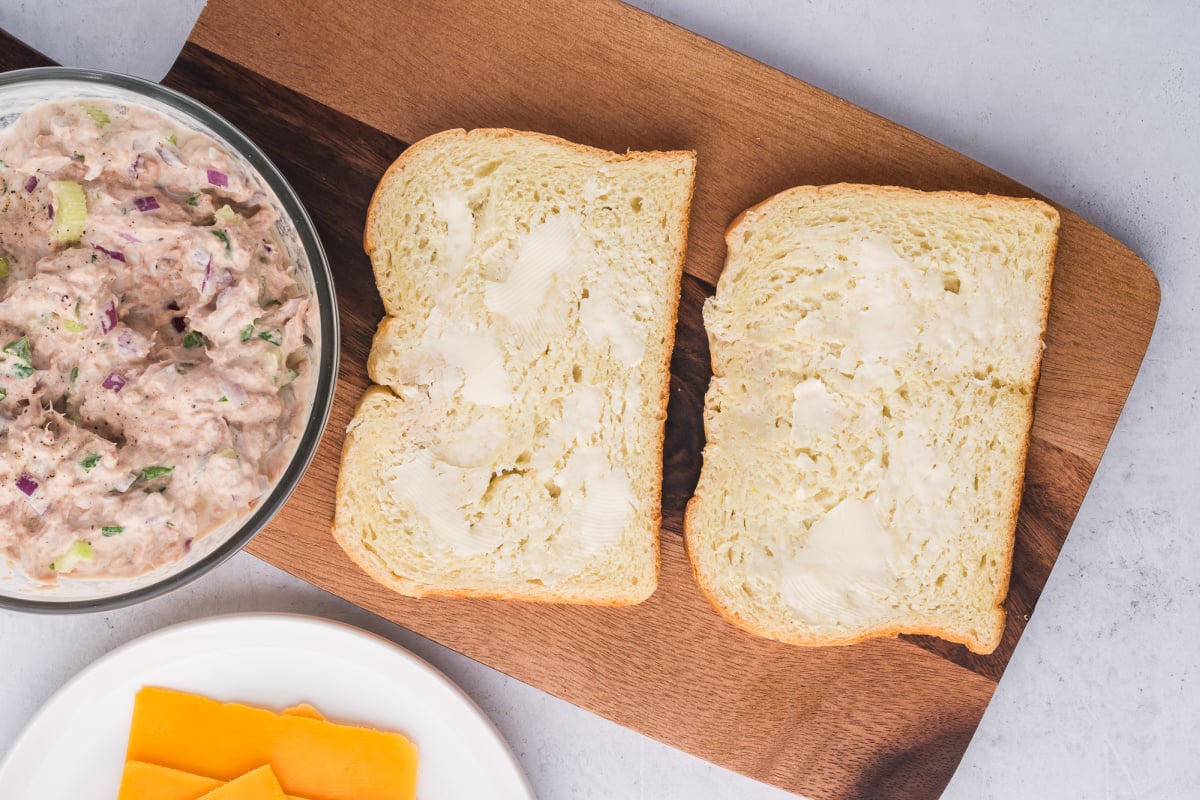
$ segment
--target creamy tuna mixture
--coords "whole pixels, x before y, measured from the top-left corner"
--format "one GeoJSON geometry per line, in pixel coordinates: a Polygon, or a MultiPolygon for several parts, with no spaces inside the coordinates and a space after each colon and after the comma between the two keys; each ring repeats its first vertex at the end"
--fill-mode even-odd
{"type": "Polygon", "coordinates": [[[304,422],[316,304],[308,296],[275,233],[276,214],[257,179],[215,141],[146,108],[91,100],[38,105],[0,134],[0,548],[34,579],[136,575],[181,557],[198,538],[254,507],[286,465],[304,422]]]}

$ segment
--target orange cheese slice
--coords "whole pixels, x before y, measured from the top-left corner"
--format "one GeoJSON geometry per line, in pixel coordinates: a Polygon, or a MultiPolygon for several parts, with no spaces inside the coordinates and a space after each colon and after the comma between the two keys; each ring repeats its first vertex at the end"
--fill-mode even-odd
{"type": "Polygon", "coordinates": [[[221,785],[222,781],[137,761],[126,761],[117,800],[193,800],[221,785]]]}
{"type": "MultiPolygon", "coordinates": [[[[137,761],[126,761],[119,792],[118,800],[195,800],[224,785],[222,781],[161,766],[137,761]]],[[[289,800],[302,800],[304,799],[289,796],[289,800]]]]}
{"type": "Polygon", "coordinates": [[[285,800],[285,796],[270,766],[263,766],[220,786],[201,796],[200,800],[285,800]]]}
{"type": "Polygon", "coordinates": [[[325,718],[316,708],[306,703],[302,703],[295,706],[284,709],[281,713],[285,715],[299,716],[319,720],[324,720],[325,718]]]}
{"type": "Polygon", "coordinates": [[[417,753],[412,743],[399,734],[337,724],[303,716],[280,714],[235,703],[221,703],[200,695],[146,686],[136,696],[126,760],[146,762],[222,781],[231,781],[263,765],[270,765],[284,792],[313,800],[413,800],[416,785],[417,753]]]}

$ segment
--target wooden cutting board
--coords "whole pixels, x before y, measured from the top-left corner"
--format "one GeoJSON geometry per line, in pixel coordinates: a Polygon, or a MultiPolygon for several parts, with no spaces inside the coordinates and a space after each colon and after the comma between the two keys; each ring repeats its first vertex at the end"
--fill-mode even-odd
{"type": "MultiPolygon", "coordinates": [[[[249,549],[285,570],[529,684],[720,765],[815,798],[921,798],[937,796],[952,775],[1027,622],[1101,458],[1147,346],[1160,301],[1157,282],[1146,265],[1115,240],[1064,209],[1050,322],[1018,528],[1004,642],[988,657],[925,636],[878,640],[846,648],[800,649],[750,637],[724,622],[703,600],[689,574],[681,539],[682,514],[700,467],[702,397],[711,373],[699,309],[722,269],[724,227],[741,210],[790,185],[851,181],[1029,196],[1030,190],[953,151],[683,30],[616,2],[420,0],[397,4],[347,0],[211,0],[166,83],[214,107],[258,142],[292,182],[316,221],[333,265],[343,330],[341,369],[331,423],[311,468],[287,507],[249,549]],[[366,386],[365,359],[382,309],[360,241],[366,206],[375,183],[405,144],[447,127],[530,128],[613,150],[695,148],[699,166],[672,381],[665,457],[661,584],[649,602],[626,610],[459,600],[414,600],[395,596],[366,578],[339,549],[329,532],[340,447],[356,400],[366,386]]],[[[0,50],[0,67],[31,66],[44,60],[8,40],[0,50]]]]}

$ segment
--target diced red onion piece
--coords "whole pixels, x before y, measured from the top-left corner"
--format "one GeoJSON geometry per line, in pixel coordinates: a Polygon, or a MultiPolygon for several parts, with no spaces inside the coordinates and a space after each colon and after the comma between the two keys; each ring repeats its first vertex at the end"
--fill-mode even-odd
{"type": "Polygon", "coordinates": [[[134,206],[141,212],[147,212],[159,209],[160,206],[155,197],[150,196],[135,198],[134,201],[134,206]]]}
{"type": "Polygon", "coordinates": [[[38,482],[30,476],[26,474],[21,474],[17,479],[16,484],[17,488],[28,497],[32,496],[39,486],[38,482]]]}
{"type": "Polygon", "coordinates": [[[126,232],[119,232],[118,235],[121,238],[129,242],[134,243],[140,243],[144,241],[135,236],[126,232]]]}
{"type": "Polygon", "coordinates": [[[54,219],[55,213],[53,204],[48,204],[48,217],[51,221],[54,219]]]}
{"type": "Polygon", "coordinates": [[[245,405],[248,401],[248,394],[241,384],[233,382],[219,382],[218,387],[222,394],[227,400],[231,407],[239,408],[245,405]]]}
{"type": "Polygon", "coordinates": [[[193,544],[194,539],[190,537],[184,540],[184,544],[185,552],[190,552],[193,544]]]}
{"type": "Polygon", "coordinates": [[[204,278],[200,290],[201,294],[207,294],[212,276],[212,265],[211,256],[205,266],[204,278]]]}
{"type": "Polygon", "coordinates": [[[228,176],[219,170],[207,169],[207,178],[209,183],[215,186],[224,187],[228,187],[228,176]]]}
{"type": "Polygon", "coordinates": [[[93,245],[93,248],[99,251],[110,258],[118,261],[125,262],[126,259],[123,253],[119,251],[111,250],[99,245],[93,245]]]}
{"type": "Polygon", "coordinates": [[[119,482],[113,485],[112,488],[119,492],[126,492],[138,479],[138,474],[127,474],[126,477],[119,482]]]}
{"type": "Polygon", "coordinates": [[[100,321],[100,327],[103,334],[109,333],[112,329],[116,327],[118,320],[117,312],[115,303],[110,301],[102,315],[100,321]]]}
{"type": "Polygon", "coordinates": [[[182,162],[169,148],[159,147],[155,150],[168,166],[178,166],[182,164],[182,162]]]}
{"type": "Polygon", "coordinates": [[[129,328],[124,328],[117,337],[117,344],[119,349],[128,354],[138,356],[141,354],[134,340],[134,334],[133,330],[129,328]]]}
{"type": "Polygon", "coordinates": [[[131,181],[136,182],[138,177],[143,160],[142,156],[139,154],[131,164],[128,171],[131,181]]]}
{"type": "Polygon", "coordinates": [[[24,188],[27,193],[32,193],[36,189],[38,184],[38,180],[36,176],[31,176],[24,185],[24,188]]]}
{"type": "Polygon", "coordinates": [[[102,384],[103,387],[119,393],[127,382],[124,377],[117,373],[113,372],[108,375],[102,384]]]}

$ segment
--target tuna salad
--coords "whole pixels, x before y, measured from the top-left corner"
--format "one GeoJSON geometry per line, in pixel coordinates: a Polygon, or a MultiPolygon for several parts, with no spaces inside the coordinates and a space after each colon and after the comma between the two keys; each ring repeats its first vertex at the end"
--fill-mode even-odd
{"type": "Polygon", "coordinates": [[[197,538],[249,513],[286,467],[305,422],[311,353],[317,337],[316,309],[276,233],[277,212],[256,175],[214,140],[147,108],[90,99],[37,105],[0,134],[0,551],[33,579],[134,576],[181,558],[197,538]]]}

